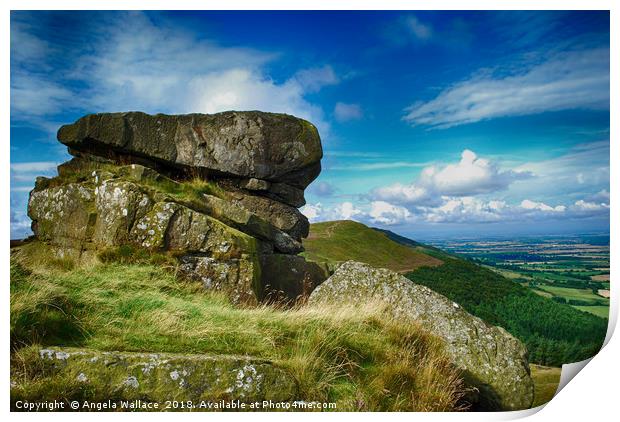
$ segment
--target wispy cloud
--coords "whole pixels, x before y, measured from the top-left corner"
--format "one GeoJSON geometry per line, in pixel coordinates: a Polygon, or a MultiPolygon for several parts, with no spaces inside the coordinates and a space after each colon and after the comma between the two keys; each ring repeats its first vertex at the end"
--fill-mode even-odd
{"type": "Polygon", "coordinates": [[[306,92],[316,92],[326,86],[335,85],[340,82],[339,78],[332,67],[326,64],[325,66],[313,68],[303,69],[295,73],[293,78],[306,92]]]}
{"type": "Polygon", "coordinates": [[[432,24],[419,16],[411,13],[400,16],[389,23],[389,25],[383,29],[383,36],[392,44],[400,47],[414,45],[422,45],[432,41],[435,34],[435,30],[432,24]]]}
{"type": "Polygon", "coordinates": [[[11,239],[18,239],[26,237],[31,234],[31,220],[23,213],[19,213],[14,210],[11,210],[10,217],[10,231],[11,239]]]}
{"type": "Polygon", "coordinates": [[[336,187],[332,183],[325,181],[320,181],[313,183],[309,186],[307,192],[311,193],[320,197],[328,197],[333,196],[336,192],[336,187]]]}
{"type": "Polygon", "coordinates": [[[601,140],[577,145],[558,157],[550,159],[527,162],[514,167],[514,171],[523,171],[535,174],[537,178],[529,180],[527,184],[516,184],[510,187],[509,193],[513,196],[535,196],[541,198],[550,198],[571,197],[576,198],[586,195],[591,196],[593,192],[608,191],[610,179],[610,144],[609,140],[601,140]]]}
{"type": "Polygon", "coordinates": [[[360,120],[363,116],[363,112],[361,106],[358,104],[352,104],[337,102],[334,108],[334,115],[336,119],[340,122],[344,122],[354,120],[360,120]]]}
{"type": "Polygon", "coordinates": [[[19,172],[48,172],[56,168],[58,163],[51,161],[45,161],[41,162],[33,162],[11,163],[10,165],[12,171],[19,172]]]}
{"type": "Polygon", "coordinates": [[[432,37],[433,33],[432,26],[428,23],[423,22],[417,17],[413,15],[409,15],[404,20],[404,24],[409,31],[416,39],[421,40],[426,40],[432,37]]]}
{"type": "Polygon", "coordinates": [[[374,152],[354,151],[327,150],[323,152],[325,157],[345,157],[368,158],[378,158],[385,157],[385,154],[381,153],[374,152]]]}
{"type": "Polygon", "coordinates": [[[542,62],[522,64],[516,68],[504,69],[499,68],[492,72],[486,71],[446,88],[436,98],[426,101],[420,101],[406,108],[404,120],[413,125],[422,125],[439,128],[445,128],[499,117],[523,115],[571,109],[605,109],[609,107],[609,49],[603,48],[592,49],[560,53],[542,62]]]}
{"type": "Polygon", "coordinates": [[[419,162],[397,161],[387,161],[385,162],[361,163],[342,165],[331,165],[326,167],[330,170],[339,171],[370,171],[391,169],[404,168],[421,168],[430,164],[427,162],[419,162]]]}
{"type": "Polygon", "coordinates": [[[11,163],[10,169],[11,185],[11,190],[15,192],[24,191],[25,188],[32,189],[34,181],[37,176],[48,176],[52,175],[56,172],[56,168],[59,163],[50,161],[45,161],[41,162],[33,162],[11,163]],[[27,186],[23,186],[25,182],[27,186]]]}

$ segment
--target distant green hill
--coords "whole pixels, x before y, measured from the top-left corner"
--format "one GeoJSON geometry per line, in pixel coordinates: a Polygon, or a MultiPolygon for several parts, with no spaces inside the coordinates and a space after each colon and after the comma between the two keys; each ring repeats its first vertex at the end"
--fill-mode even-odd
{"type": "Polygon", "coordinates": [[[425,285],[460,304],[471,313],[491,324],[501,326],[526,344],[530,353],[530,361],[538,364],[556,366],[585,359],[597,353],[605,337],[607,326],[606,320],[540,296],[529,289],[477,264],[407,238],[386,230],[372,229],[362,224],[350,221],[334,221],[311,225],[309,238],[304,241],[305,253],[309,259],[320,261],[337,261],[354,260],[407,273],[406,276],[418,284],[425,285]]]}
{"type": "Polygon", "coordinates": [[[374,266],[386,268],[400,272],[409,272],[421,267],[435,267],[442,264],[442,260],[430,254],[423,247],[417,248],[395,242],[384,233],[370,228],[360,223],[346,220],[311,224],[309,237],[302,242],[305,248],[304,255],[310,260],[326,262],[353,260],[367,263],[374,266]]]}

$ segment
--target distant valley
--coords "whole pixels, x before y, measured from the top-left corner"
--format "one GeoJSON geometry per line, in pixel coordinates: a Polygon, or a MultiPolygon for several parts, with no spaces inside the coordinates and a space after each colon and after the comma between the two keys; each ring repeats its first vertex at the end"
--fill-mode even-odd
{"type": "Polygon", "coordinates": [[[609,312],[609,296],[610,282],[609,259],[609,235],[574,235],[572,236],[534,237],[506,240],[460,240],[434,241],[430,243],[444,250],[468,258],[489,268],[514,281],[529,287],[538,294],[561,303],[566,303],[578,309],[607,319],[609,312]]]}

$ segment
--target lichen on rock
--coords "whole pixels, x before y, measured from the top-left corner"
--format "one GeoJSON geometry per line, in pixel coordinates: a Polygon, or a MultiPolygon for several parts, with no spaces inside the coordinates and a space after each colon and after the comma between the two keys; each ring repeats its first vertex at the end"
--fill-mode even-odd
{"type": "MultiPolygon", "coordinates": [[[[197,406],[201,401],[236,400],[247,403],[264,400],[289,401],[297,398],[298,388],[296,379],[284,368],[269,360],[244,356],[100,351],[84,349],[54,347],[38,350],[38,355],[30,357],[29,366],[38,369],[37,375],[39,384],[51,383],[54,378],[66,380],[65,391],[72,396],[64,399],[76,399],[82,397],[91,397],[115,401],[140,399],[161,404],[171,400],[195,402],[197,406]]],[[[30,391],[14,384],[11,394],[13,400],[32,400],[30,391]]]]}

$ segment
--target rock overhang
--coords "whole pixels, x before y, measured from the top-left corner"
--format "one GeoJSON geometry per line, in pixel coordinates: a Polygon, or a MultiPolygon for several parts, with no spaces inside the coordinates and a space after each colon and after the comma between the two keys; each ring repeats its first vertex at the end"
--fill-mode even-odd
{"type": "Polygon", "coordinates": [[[255,111],[228,111],[214,114],[194,114],[176,115],[158,114],[152,115],[140,112],[104,113],[87,115],[70,124],[62,126],[57,133],[58,140],[69,147],[71,154],[85,153],[108,158],[119,158],[140,161],[151,160],[155,166],[161,166],[180,171],[197,171],[219,178],[254,178],[279,183],[287,183],[302,190],[320,174],[320,161],[323,155],[320,137],[317,128],[306,120],[284,114],[255,111]]]}

